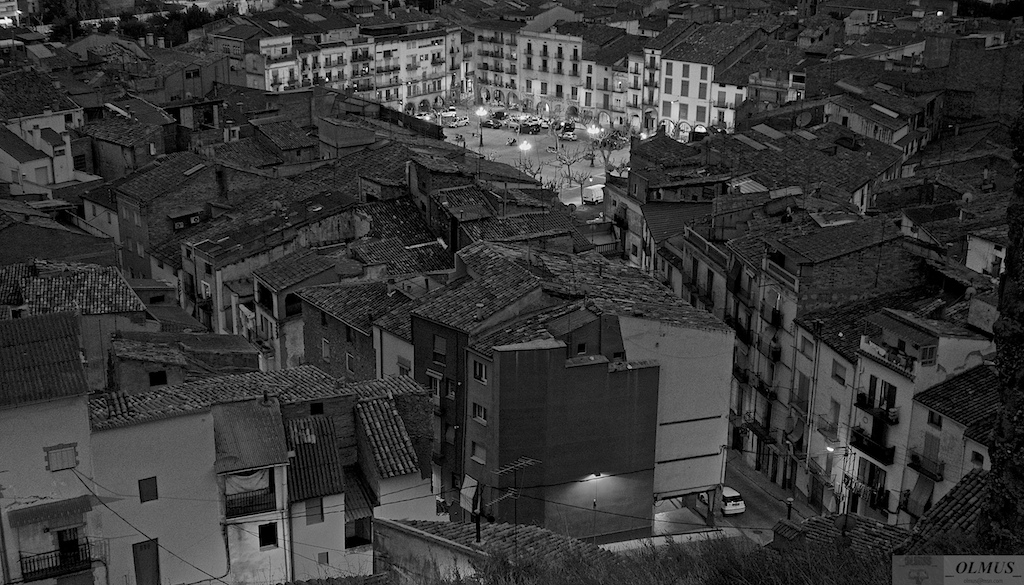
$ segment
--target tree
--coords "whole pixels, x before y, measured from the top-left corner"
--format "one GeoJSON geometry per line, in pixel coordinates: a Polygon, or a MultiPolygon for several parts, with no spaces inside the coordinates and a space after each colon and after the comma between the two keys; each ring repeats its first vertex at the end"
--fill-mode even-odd
{"type": "Polygon", "coordinates": [[[99,24],[96,31],[102,34],[108,34],[112,32],[116,27],[116,23],[109,20],[105,20],[99,24]]]}
{"type": "Polygon", "coordinates": [[[563,167],[560,176],[566,180],[569,184],[578,184],[580,188],[580,195],[582,201],[582,192],[584,183],[591,177],[590,173],[585,170],[578,170],[573,168],[573,165],[587,159],[587,148],[578,146],[571,149],[562,147],[558,149],[555,162],[559,167],[563,167]]]}
{"type": "Polygon", "coordinates": [[[87,32],[83,28],[79,19],[72,16],[66,16],[55,19],[51,27],[49,38],[51,41],[64,42],[70,42],[77,38],[84,36],[87,32]]]}
{"type": "Polygon", "coordinates": [[[1000,407],[997,424],[992,437],[991,468],[988,478],[988,499],[978,523],[979,539],[989,547],[992,554],[1004,554],[1024,550],[1024,106],[1022,106],[1011,131],[1013,146],[1013,157],[1017,164],[1014,192],[1015,197],[1007,212],[1009,245],[999,291],[999,318],[994,327],[997,350],[996,362],[1000,379],[1000,407]]]}

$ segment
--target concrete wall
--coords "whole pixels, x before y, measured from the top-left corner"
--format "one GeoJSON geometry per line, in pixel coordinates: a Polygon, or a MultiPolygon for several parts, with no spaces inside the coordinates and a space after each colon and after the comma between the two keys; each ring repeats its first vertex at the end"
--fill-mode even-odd
{"type": "Polygon", "coordinates": [[[119,391],[130,393],[146,392],[153,388],[150,384],[150,373],[163,371],[167,378],[167,385],[173,385],[185,383],[186,367],[178,365],[144,361],[115,359],[113,372],[114,378],[110,383],[119,391]]]}
{"type": "Polygon", "coordinates": [[[373,527],[374,533],[374,573],[389,573],[395,585],[413,585],[475,575],[474,564],[483,559],[482,553],[437,537],[394,521],[375,519],[373,527]]]}
{"type": "Polygon", "coordinates": [[[727,436],[734,332],[730,330],[708,331],[678,327],[641,318],[619,317],[627,359],[652,359],[661,364],[659,382],[657,427],[658,431],[655,456],[654,489],[655,497],[664,498],[707,490],[724,481],[725,448],[727,436]]]}
{"type": "MultiPolygon", "coordinates": [[[[159,540],[162,549],[159,556],[161,582],[190,583],[208,579],[210,575],[226,577],[229,567],[226,544],[221,522],[223,517],[222,492],[213,469],[215,454],[213,423],[209,410],[184,416],[95,432],[92,436],[97,493],[111,497],[108,506],[143,532],[159,540]],[[158,499],[140,504],[138,480],[157,477],[158,499]],[[167,549],[183,556],[199,570],[168,554],[167,549]]],[[[147,540],[110,510],[99,508],[98,530],[109,540],[110,552],[109,569],[111,583],[135,583],[132,545],[147,540]]]]}
{"type": "MultiPolygon", "coordinates": [[[[230,572],[227,580],[242,583],[268,582],[275,583],[290,580],[291,564],[288,545],[291,541],[291,526],[287,519],[287,474],[285,466],[277,466],[272,469],[277,505],[274,511],[225,520],[225,525],[230,561],[230,572]],[[277,524],[277,545],[265,546],[261,547],[259,543],[259,526],[270,523],[277,524]]],[[[219,483],[223,485],[223,479],[219,483]]]]}
{"type": "Polygon", "coordinates": [[[307,580],[356,574],[345,550],[345,522],[344,493],[322,497],[323,521],[310,523],[310,519],[307,515],[305,501],[291,503],[291,518],[293,545],[294,576],[296,580],[307,580]],[[319,563],[321,553],[327,553],[327,564],[319,563]]]}
{"type": "Polygon", "coordinates": [[[80,320],[86,364],[86,374],[90,389],[95,390],[102,390],[106,388],[107,382],[107,356],[110,349],[111,336],[116,332],[125,331],[159,331],[159,323],[152,321],[146,321],[144,313],[132,313],[130,314],[114,314],[84,315],[80,316],[80,320]]]}
{"type": "Polygon", "coordinates": [[[379,504],[374,510],[374,519],[409,520],[424,520],[441,521],[446,520],[446,516],[438,516],[430,478],[423,479],[419,473],[413,473],[391,478],[383,479],[379,482],[379,504]]]}
{"type": "Polygon", "coordinates": [[[376,378],[401,374],[411,375],[413,369],[414,349],[412,343],[377,327],[374,327],[374,346],[377,360],[376,373],[376,378]]]}

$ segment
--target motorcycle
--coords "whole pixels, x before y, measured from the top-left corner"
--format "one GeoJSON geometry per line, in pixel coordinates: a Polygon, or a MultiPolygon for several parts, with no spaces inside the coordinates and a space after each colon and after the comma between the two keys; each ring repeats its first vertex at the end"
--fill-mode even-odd
{"type": "Polygon", "coordinates": [[[506,140],[506,145],[509,146],[515,145],[517,142],[518,141],[514,138],[510,138],[506,140]]]}

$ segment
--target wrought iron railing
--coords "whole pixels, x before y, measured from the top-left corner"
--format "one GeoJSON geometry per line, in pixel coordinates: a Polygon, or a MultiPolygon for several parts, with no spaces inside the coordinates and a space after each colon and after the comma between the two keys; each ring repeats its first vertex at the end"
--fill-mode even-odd
{"type": "Polygon", "coordinates": [[[276,508],[276,501],[275,492],[270,488],[264,488],[262,489],[234,494],[225,495],[226,507],[226,517],[230,518],[272,511],[276,508]]]}
{"type": "Polygon", "coordinates": [[[23,556],[19,559],[23,581],[32,581],[52,578],[88,569],[93,561],[99,558],[100,547],[87,540],[79,542],[77,546],[38,554],[23,556]]]}
{"type": "Polygon", "coordinates": [[[943,480],[944,468],[944,462],[935,460],[926,456],[918,450],[913,448],[908,450],[909,460],[909,467],[937,482],[943,480]]]}

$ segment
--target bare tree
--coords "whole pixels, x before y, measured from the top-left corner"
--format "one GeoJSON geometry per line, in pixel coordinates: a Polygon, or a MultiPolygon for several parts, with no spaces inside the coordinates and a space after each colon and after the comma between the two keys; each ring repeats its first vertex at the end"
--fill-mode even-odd
{"type": "Polygon", "coordinates": [[[1011,130],[1013,145],[1013,157],[1017,164],[1014,188],[1015,200],[1008,209],[1009,243],[999,293],[999,318],[994,327],[997,350],[996,362],[1000,379],[1000,398],[1001,406],[992,439],[991,468],[988,478],[988,499],[978,523],[978,538],[992,554],[1020,554],[1024,549],[1024,107],[1022,107],[1011,130]]]}
{"type": "Polygon", "coordinates": [[[542,166],[538,161],[529,157],[521,157],[513,166],[518,170],[529,176],[535,180],[539,180],[541,176],[542,166]]]}
{"type": "Polygon", "coordinates": [[[585,170],[574,169],[574,165],[586,159],[588,153],[586,148],[578,146],[573,148],[559,148],[556,157],[556,164],[562,169],[560,175],[570,184],[578,184],[580,188],[580,195],[582,200],[582,192],[584,183],[591,177],[590,173],[585,170]]]}

